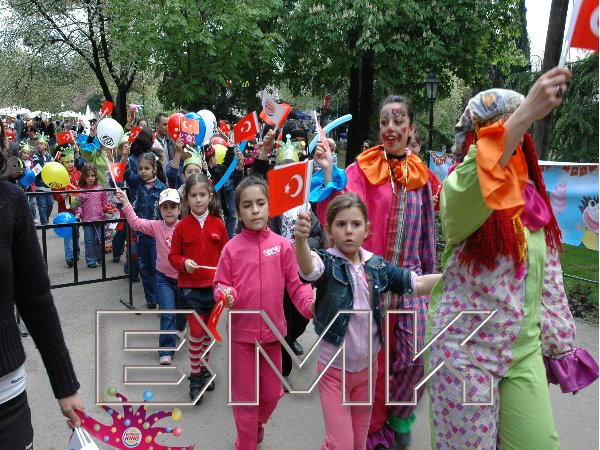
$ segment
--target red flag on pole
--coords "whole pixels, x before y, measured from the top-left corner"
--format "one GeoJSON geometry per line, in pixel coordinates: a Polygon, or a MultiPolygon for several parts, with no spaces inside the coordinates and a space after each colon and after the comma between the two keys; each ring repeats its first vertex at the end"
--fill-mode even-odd
{"type": "Polygon", "coordinates": [[[113,102],[107,101],[105,100],[102,105],[101,112],[100,110],[100,115],[101,117],[105,117],[111,114],[113,110],[114,106],[113,102]]]}
{"type": "Polygon", "coordinates": [[[72,131],[67,131],[59,133],[56,135],[57,139],[57,144],[61,145],[74,142],[73,136],[71,132],[72,131]]]}
{"type": "Polygon", "coordinates": [[[575,2],[573,11],[575,18],[570,46],[574,48],[588,49],[597,52],[599,51],[599,2],[596,0],[580,0],[575,2]],[[576,11],[577,6],[579,6],[578,10],[576,11]]]}
{"type": "Polygon", "coordinates": [[[598,0],[575,0],[573,6],[571,16],[563,44],[559,65],[564,67],[567,55],[570,48],[577,48],[593,50],[598,54],[599,48],[599,4],[598,0]]]}
{"type": "Polygon", "coordinates": [[[221,120],[219,122],[219,129],[227,136],[229,136],[229,127],[225,121],[221,120]]]}
{"type": "Polygon", "coordinates": [[[136,140],[140,133],[141,133],[142,129],[141,127],[133,127],[130,132],[128,139],[128,142],[132,143],[136,140]]]}
{"type": "Polygon", "coordinates": [[[262,96],[262,101],[263,111],[261,111],[260,116],[266,123],[280,127],[283,125],[292,108],[290,105],[284,103],[278,104],[273,97],[269,94],[267,90],[265,89],[262,96]]]}
{"type": "Polygon", "coordinates": [[[313,164],[309,164],[309,159],[301,162],[278,166],[267,172],[269,191],[269,218],[275,217],[295,207],[302,205],[307,202],[309,189],[306,183],[310,183],[309,165],[311,169],[313,164]]]}
{"type": "Polygon", "coordinates": [[[234,127],[234,142],[238,144],[244,141],[254,139],[258,131],[258,120],[256,112],[251,112],[239,121],[234,127]]]}
{"type": "Polygon", "coordinates": [[[111,173],[114,182],[119,183],[123,182],[124,180],[124,173],[126,169],[125,163],[123,162],[119,162],[115,163],[108,163],[109,169],[111,173]]]}

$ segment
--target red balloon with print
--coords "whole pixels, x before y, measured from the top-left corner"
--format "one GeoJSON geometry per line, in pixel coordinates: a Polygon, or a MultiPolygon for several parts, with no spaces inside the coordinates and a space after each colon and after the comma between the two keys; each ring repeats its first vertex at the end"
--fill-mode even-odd
{"type": "Polygon", "coordinates": [[[169,135],[176,141],[178,140],[181,132],[180,128],[180,124],[181,118],[185,116],[180,113],[174,113],[169,117],[167,125],[167,130],[169,135]]]}

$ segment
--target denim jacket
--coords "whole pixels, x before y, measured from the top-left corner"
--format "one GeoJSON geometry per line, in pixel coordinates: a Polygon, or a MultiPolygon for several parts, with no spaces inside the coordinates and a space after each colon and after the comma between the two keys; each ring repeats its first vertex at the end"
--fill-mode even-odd
{"type": "MultiPolygon", "coordinates": [[[[314,326],[317,334],[321,335],[330,322],[340,310],[353,310],[354,298],[354,288],[348,260],[334,255],[325,250],[320,249],[316,251],[323,262],[324,268],[322,276],[312,284],[317,288],[316,296],[314,326]]],[[[372,255],[365,263],[364,268],[368,283],[373,307],[373,317],[377,325],[381,343],[383,338],[381,311],[381,294],[390,291],[400,294],[412,294],[411,275],[410,270],[396,267],[388,263],[382,256],[372,255]]],[[[339,314],[335,321],[323,336],[324,340],[338,347],[343,341],[351,316],[347,314],[339,314]]]]}
{"type": "Polygon", "coordinates": [[[153,186],[149,189],[146,188],[145,183],[141,179],[137,173],[133,171],[128,167],[125,172],[125,180],[130,188],[133,199],[131,202],[135,212],[139,218],[150,220],[161,220],[158,202],[160,194],[167,187],[163,182],[156,178],[153,186]]]}

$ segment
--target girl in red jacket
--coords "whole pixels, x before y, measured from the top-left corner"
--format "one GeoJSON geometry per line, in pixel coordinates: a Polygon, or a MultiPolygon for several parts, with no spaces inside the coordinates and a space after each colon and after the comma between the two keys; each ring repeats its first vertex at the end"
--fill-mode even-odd
{"type": "Polygon", "coordinates": [[[267,225],[269,217],[268,188],[262,179],[249,177],[242,180],[235,193],[235,204],[238,220],[244,224],[242,233],[232,239],[223,250],[213,285],[217,294],[220,286],[226,293],[225,306],[237,310],[260,310],[271,320],[271,327],[259,314],[233,314],[230,325],[230,399],[234,402],[233,413],[237,431],[235,450],[255,450],[264,437],[264,425],[270,417],[283,394],[282,381],[263,356],[256,367],[256,342],[260,343],[263,350],[275,366],[279,375],[282,370],[282,356],[280,342],[287,330],[283,304],[284,291],[287,290],[292,302],[303,316],[309,319],[314,316],[314,300],[311,286],[300,281],[296,264],[294,247],[289,240],[271,231],[267,225]],[[257,369],[260,378],[256,384],[257,369]],[[254,389],[258,383],[258,392],[254,389]]]}
{"type": "MultiPolygon", "coordinates": [[[[186,180],[184,195],[190,209],[190,214],[178,222],[173,234],[169,258],[169,262],[178,272],[178,286],[182,307],[193,309],[206,324],[215,304],[212,286],[215,272],[222,250],[229,238],[222,217],[220,207],[208,178],[203,174],[194,174],[186,180]]],[[[196,403],[200,402],[202,392],[214,390],[215,384],[203,362],[208,360],[209,352],[205,355],[204,360],[200,359],[210,344],[210,338],[193,315],[188,315],[188,323],[190,332],[189,343],[189,353],[191,369],[189,397],[196,403]]]]}

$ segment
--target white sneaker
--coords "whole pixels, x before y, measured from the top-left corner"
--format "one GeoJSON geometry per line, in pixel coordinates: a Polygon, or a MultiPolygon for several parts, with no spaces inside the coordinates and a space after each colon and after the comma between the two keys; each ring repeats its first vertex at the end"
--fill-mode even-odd
{"type": "Polygon", "coordinates": [[[162,365],[171,365],[172,363],[172,357],[168,355],[164,355],[166,356],[161,356],[159,360],[161,366],[162,365]]]}
{"type": "Polygon", "coordinates": [[[41,224],[40,223],[39,219],[35,218],[34,221],[35,224],[37,225],[41,224]]]}

